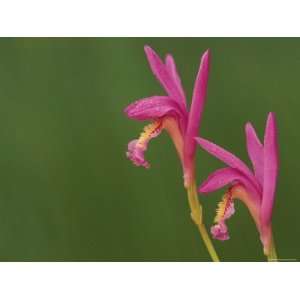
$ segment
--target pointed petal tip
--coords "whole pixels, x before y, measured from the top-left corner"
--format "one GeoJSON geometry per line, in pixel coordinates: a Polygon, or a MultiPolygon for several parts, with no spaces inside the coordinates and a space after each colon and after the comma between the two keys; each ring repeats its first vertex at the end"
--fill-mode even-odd
{"type": "Polygon", "coordinates": [[[208,194],[209,192],[208,190],[207,192],[206,185],[207,184],[202,183],[198,188],[198,193],[204,194],[208,194]]]}
{"type": "Polygon", "coordinates": [[[203,193],[204,195],[205,192],[205,188],[202,187],[205,185],[205,182],[202,182],[198,187],[197,189],[198,193],[203,193]]]}
{"type": "Polygon", "coordinates": [[[132,108],[132,103],[128,105],[123,109],[123,113],[128,117],[129,117],[130,111],[131,106],[132,108]]]}
{"type": "Polygon", "coordinates": [[[151,62],[153,58],[157,56],[156,52],[149,46],[147,45],[144,46],[144,51],[148,60],[151,66],[151,62]]]}
{"type": "Polygon", "coordinates": [[[212,50],[208,49],[203,53],[201,60],[204,61],[210,62],[208,61],[210,61],[211,51],[212,50]]]}
{"type": "Polygon", "coordinates": [[[144,48],[144,50],[147,56],[157,56],[156,52],[148,45],[145,45],[144,48]]]}
{"type": "Polygon", "coordinates": [[[167,67],[168,68],[172,68],[172,67],[176,69],[175,61],[173,56],[169,53],[167,53],[165,57],[165,63],[167,67]]]}
{"type": "Polygon", "coordinates": [[[194,137],[194,139],[198,145],[202,146],[200,147],[207,151],[206,147],[208,144],[208,148],[216,148],[213,146],[217,146],[216,145],[208,140],[205,139],[201,137],[194,137]]]}
{"type": "Polygon", "coordinates": [[[270,130],[273,134],[277,134],[277,125],[276,116],[274,112],[269,112],[268,114],[266,126],[266,131],[268,127],[269,129],[267,130],[270,130]]]}
{"type": "Polygon", "coordinates": [[[153,49],[148,45],[144,45],[144,50],[145,52],[150,51],[153,49]]]}
{"type": "Polygon", "coordinates": [[[194,140],[200,145],[201,145],[204,143],[209,141],[201,137],[194,137],[194,140]]]}
{"type": "Polygon", "coordinates": [[[258,137],[255,129],[251,122],[248,121],[245,125],[245,132],[247,140],[248,141],[252,139],[256,140],[256,144],[257,143],[262,146],[260,141],[258,137]]]}
{"type": "Polygon", "coordinates": [[[204,53],[204,55],[210,56],[211,55],[211,51],[209,47],[204,53]]]}
{"type": "Polygon", "coordinates": [[[267,119],[267,123],[271,122],[271,123],[275,124],[276,120],[276,116],[274,112],[269,112],[268,115],[267,119]]]}
{"type": "Polygon", "coordinates": [[[268,117],[275,117],[275,112],[269,112],[268,115],[268,117]]]}
{"type": "Polygon", "coordinates": [[[167,53],[165,59],[166,63],[168,61],[174,61],[174,60],[173,56],[169,53],[167,53]]]}
{"type": "MultiPolygon", "coordinates": [[[[265,135],[266,135],[265,138],[266,140],[267,136],[272,135],[270,136],[274,135],[276,136],[277,134],[277,125],[276,116],[274,112],[269,112],[268,114],[266,126],[265,135]]],[[[277,139],[276,137],[274,138],[277,139]]]]}
{"type": "Polygon", "coordinates": [[[225,168],[219,169],[210,174],[201,184],[198,188],[198,192],[203,194],[207,194],[215,191],[229,184],[235,179],[239,178],[240,175],[239,175],[237,171],[231,168],[225,168]]]}
{"type": "Polygon", "coordinates": [[[253,127],[250,121],[248,121],[247,123],[246,121],[245,128],[247,130],[248,130],[252,128],[253,128],[253,127]]]}
{"type": "Polygon", "coordinates": [[[257,139],[257,141],[261,144],[257,136],[257,135],[256,131],[254,127],[250,121],[248,121],[245,125],[245,132],[247,137],[249,138],[253,138],[257,139]]]}

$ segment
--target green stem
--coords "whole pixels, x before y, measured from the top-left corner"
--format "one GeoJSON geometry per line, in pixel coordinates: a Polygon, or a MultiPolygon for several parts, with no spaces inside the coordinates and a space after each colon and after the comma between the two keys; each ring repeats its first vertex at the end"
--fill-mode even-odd
{"type": "Polygon", "coordinates": [[[276,249],[273,236],[272,234],[271,240],[270,251],[268,255],[267,256],[269,262],[276,262],[278,261],[276,249]]]}
{"type": "Polygon", "coordinates": [[[193,182],[187,189],[189,205],[191,210],[191,215],[192,219],[197,227],[203,240],[208,251],[211,257],[214,262],[218,262],[220,261],[209,236],[207,232],[207,230],[203,221],[202,205],[200,203],[195,182],[193,182]]]}

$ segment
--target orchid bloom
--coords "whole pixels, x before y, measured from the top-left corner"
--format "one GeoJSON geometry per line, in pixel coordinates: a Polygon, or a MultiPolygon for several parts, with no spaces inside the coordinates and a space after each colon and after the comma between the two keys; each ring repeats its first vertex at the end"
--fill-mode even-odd
{"type": "Polygon", "coordinates": [[[149,46],[145,46],[145,52],[152,71],[167,94],[166,96],[153,96],[139,100],[126,107],[125,113],[130,119],[134,119],[140,121],[150,120],[152,122],[145,127],[139,138],[131,141],[128,145],[127,157],[137,166],[149,168],[150,164],[145,158],[144,154],[147,149],[149,141],[156,137],[165,129],[173,141],[180,159],[184,171],[185,187],[189,186],[194,178],[194,159],[196,151],[196,143],[193,137],[197,136],[203,108],[205,101],[209,69],[209,52],[208,50],[203,54],[195,84],[190,111],[188,111],[185,94],[176,67],[175,62],[172,56],[168,53],[164,63],[158,56],[149,46]]]}
{"type": "Polygon", "coordinates": [[[145,127],[139,138],[131,141],[128,145],[127,157],[136,165],[146,168],[150,167],[149,162],[145,159],[144,154],[151,139],[156,137],[165,129],[172,139],[180,159],[184,175],[184,185],[187,190],[192,219],[198,228],[207,249],[213,261],[220,261],[217,254],[210,239],[203,221],[202,214],[202,207],[198,199],[197,191],[195,183],[195,165],[196,143],[194,137],[198,135],[199,126],[206,96],[209,68],[209,49],[204,53],[201,59],[200,65],[194,86],[191,106],[189,111],[187,106],[185,94],[176,67],[175,62],[172,56],[168,53],[164,63],[150,47],[145,46],[145,52],[152,71],[166,92],[167,96],[153,96],[139,100],[129,105],[125,110],[126,115],[131,119],[140,121],[149,120],[152,122],[145,127]]]}
{"type": "Polygon", "coordinates": [[[251,123],[247,123],[245,127],[248,154],[252,163],[253,171],[250,170],[247,165],[234,155],[209,141],[202,138],[196,138],[197,143],[206,151],[228,165],[228,167],[220,169],[211,174],[202,184],[199,188],[200,193],[209,193],[228,185],[230,186],[220,203],[219,203],[215,220],[215,225],[210,229],[214,239],[225,240],[229,239],[227,226],[225,222],[234,214],[234,199],[240,199],[247,207],[256,224],[264,250],[265,255],[272,259],[276,259],[276,254],[273,242],[271,224],[272,212],[274,201],[278,169],[277,127],[274,113],[269,113],[266,125],[264,140],[264,144],[261,143],[251,123]]]}

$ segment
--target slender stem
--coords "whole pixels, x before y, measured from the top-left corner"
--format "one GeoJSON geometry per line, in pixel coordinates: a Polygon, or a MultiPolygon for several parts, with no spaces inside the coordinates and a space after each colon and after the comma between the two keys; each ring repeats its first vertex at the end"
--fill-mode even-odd
{"type": "Polygon", "coordinates": [[[203,240],[208,251],[211,257],[214,262],[218,262],[220,261],[209,236],[207,232],[207,230],[203,221],[202,206],[199,201],[195,182],[194,182],[188,187],[187,188],[188,198],[191,211],[191,215],[192,219],[197,227],[203,240]]]}
{"type": "Polygon", "coordinates": [[[271,238],[270,252],[267,256],[269,262],[276,262],[278,261],[276,249],[274,241],[273,234],[271,238]]]}

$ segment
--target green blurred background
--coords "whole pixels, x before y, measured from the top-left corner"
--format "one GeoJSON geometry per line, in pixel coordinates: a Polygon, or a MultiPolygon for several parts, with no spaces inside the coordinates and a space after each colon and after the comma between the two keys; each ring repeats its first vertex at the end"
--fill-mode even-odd
{"type": "MultiPolygon", "coordinates": [[[[143,50],[144,44],[150,44],[161,56],[169,52],[174,55],[189,100],[201,53],[209,48],[213,51],[207,104],[203,116],[202,135],[229,149],[248,162],[243,125],[251,119],[262,138],[267,112],[275,111],[278,117],[281,164],[277,198],[273,217],[274,231],[279,257],[283,259],[299,259],[300,242],[299,217],[299,158],[300,68],[300,39],[222,38],[2,38],[0,43],[0,173],[1,178],[0,199],[0,261],[210,261],[209,257],[191,220],[182,179],[181,168],[171,141],[165,133],[151,142],[147,156],[152,165],[150,170],[135,167],[124,157],[128,141],[138,136],[144,124],[127,119],[123,113],[123,108],[135,99],[164,93],[149,69],[143,50]]],[[[264,257],[255,227],[246,209],[241,203],[236,203],[236,213],[229,222],[231,239],[225,242],[213,241],[220,255],[225,261],[264,261],[264,257]]],[[[200,149],[197,156],[199,184],[212,170],[224,165],[200,149]]],[[[203,198],[206,225],[212,225],[215,208],[222,195],[221,190],[203,198]]]]}

